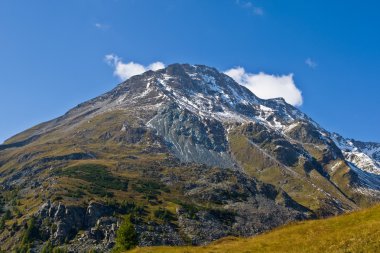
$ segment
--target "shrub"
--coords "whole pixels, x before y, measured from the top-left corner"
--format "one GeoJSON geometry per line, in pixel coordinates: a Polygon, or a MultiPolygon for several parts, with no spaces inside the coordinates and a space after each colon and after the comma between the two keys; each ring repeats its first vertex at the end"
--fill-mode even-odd
{"type": "Polygon", "coordinates": [[[121,204],[118,204],[118,208],[120,213],[123,214],[131,214],[140,215],[144,215],[145,211],[145,210],[144,206],[135,204],[134,202],[123,201],[121,204]]]}
{"type": "Polygon", "coordinates": [[[170,213],[167,209],[161,208],[157,209],[159,210],[155,210],[154,215],[155,217],[164,221],[169,221],[173,220],[173,216],[171,212],[170,213]]]}

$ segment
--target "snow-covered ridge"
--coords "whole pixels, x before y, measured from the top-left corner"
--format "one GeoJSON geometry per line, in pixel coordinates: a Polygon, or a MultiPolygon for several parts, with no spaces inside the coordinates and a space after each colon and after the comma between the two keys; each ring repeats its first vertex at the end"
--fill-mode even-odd
{"type": "MultiPolygon", "coordinates": [[[[209,117],[224,122],[240,122],[257,121],[267,125],[272,128],[282,131],[291,123],[297,120],[307,120],[312,121],[302,112],[287,103],[282,98],[265,100],[257,97],[250,91],[244,87],[238,84],[231,78],[223,74],[212,68],[196,65],[191,66],[189,65],[184,73],[191,79],[191,85],[187,86],[176,87],[176,83],[180,83],[182,77],[177,75],[172,75],[164,70],[158,71],[155,79],[151,81],[169,98],[175,101],[181,108],[186,109],[203,117],[209,117]]],[[[317,125],[314,121],[313,124],[317,125]]]]}
{"type": "Polygon", "coordinates": [[[340,134],[332,133],[331,137],[337,146],[341,149],[344,156],[346,160],[362,170],[373,174],[380,175],[380,162],[378,156],[380,153],[380,144],[377,145],[373,143],[368,143],[360,142],[360,147],[356,141],[350,139],[346,139],[339,135],[340,134]]]}

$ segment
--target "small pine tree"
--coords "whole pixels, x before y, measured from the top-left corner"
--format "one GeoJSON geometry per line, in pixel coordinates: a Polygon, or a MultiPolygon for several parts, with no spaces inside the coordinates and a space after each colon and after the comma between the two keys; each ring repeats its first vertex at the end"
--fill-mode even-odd
{"type": "Polygon", "coordinates": [[[120,252],[134,248],[137,244],[137,236],[134,225],[131,221],[131,215],[126,215],[125,217],[124,215],[124,220],[119,228],[116,233],[116,244],[113,250],[113,252],[120,252]]]}

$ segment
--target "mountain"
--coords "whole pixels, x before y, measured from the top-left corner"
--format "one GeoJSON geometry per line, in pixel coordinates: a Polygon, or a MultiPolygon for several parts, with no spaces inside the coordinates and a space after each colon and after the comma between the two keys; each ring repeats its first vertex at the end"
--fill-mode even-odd
{"type": "Polygon", "coordinates": [[[380,199],[379,144],[355,141],[327,131],[298,109],[288,104],[281,98],[265,100],[261,99],[226,75],[213,68],[201,65],[173,64],[162,70],[146,72],[128,79],[109,92],[79,105],[60,117],[38,125],[12,137],[0,146],[0,180],[3,215],[0,224],[1,249],[29,248],[36,251],[47,245],[58,246],[63,245],[73,252],[95,249],[105,252],[115,246],[118,228],[128,221],[137,233],[134,243],[141,246],[203,244],[225,236],[250,236],[292,221],[336,215],[375,203],[380,199]]]}

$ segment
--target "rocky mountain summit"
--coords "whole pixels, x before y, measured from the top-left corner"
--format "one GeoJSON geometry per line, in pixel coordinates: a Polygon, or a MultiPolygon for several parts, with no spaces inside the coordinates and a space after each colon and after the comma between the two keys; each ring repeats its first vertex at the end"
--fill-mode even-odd
{"type": "Polygon", "coordinates": [[[133,76],[109,92],[79,105],[58,118],[33,127],[7,140],[0,148],[0,175],[2,218],[0,224],[0,249],[5,250],[17,249],[21,243],[36,253],[48,244],[57,247],[65,247],[72,252],[85,252],[89,250],[108,252],[115,246],[117,231],[128,215],[136,233],[136,244],[143,246],[152,245],[201,245],[225,236],[250,236],[268,230],[291,221],[335,215],[372,204],[380,199],[380,144],[355,141],[327,131],[298,109],[288,104],[281,98],[265,100],[261,99],[226,75],[213,68],[201,65],[173,64],[164,69],[133,76]]]}

